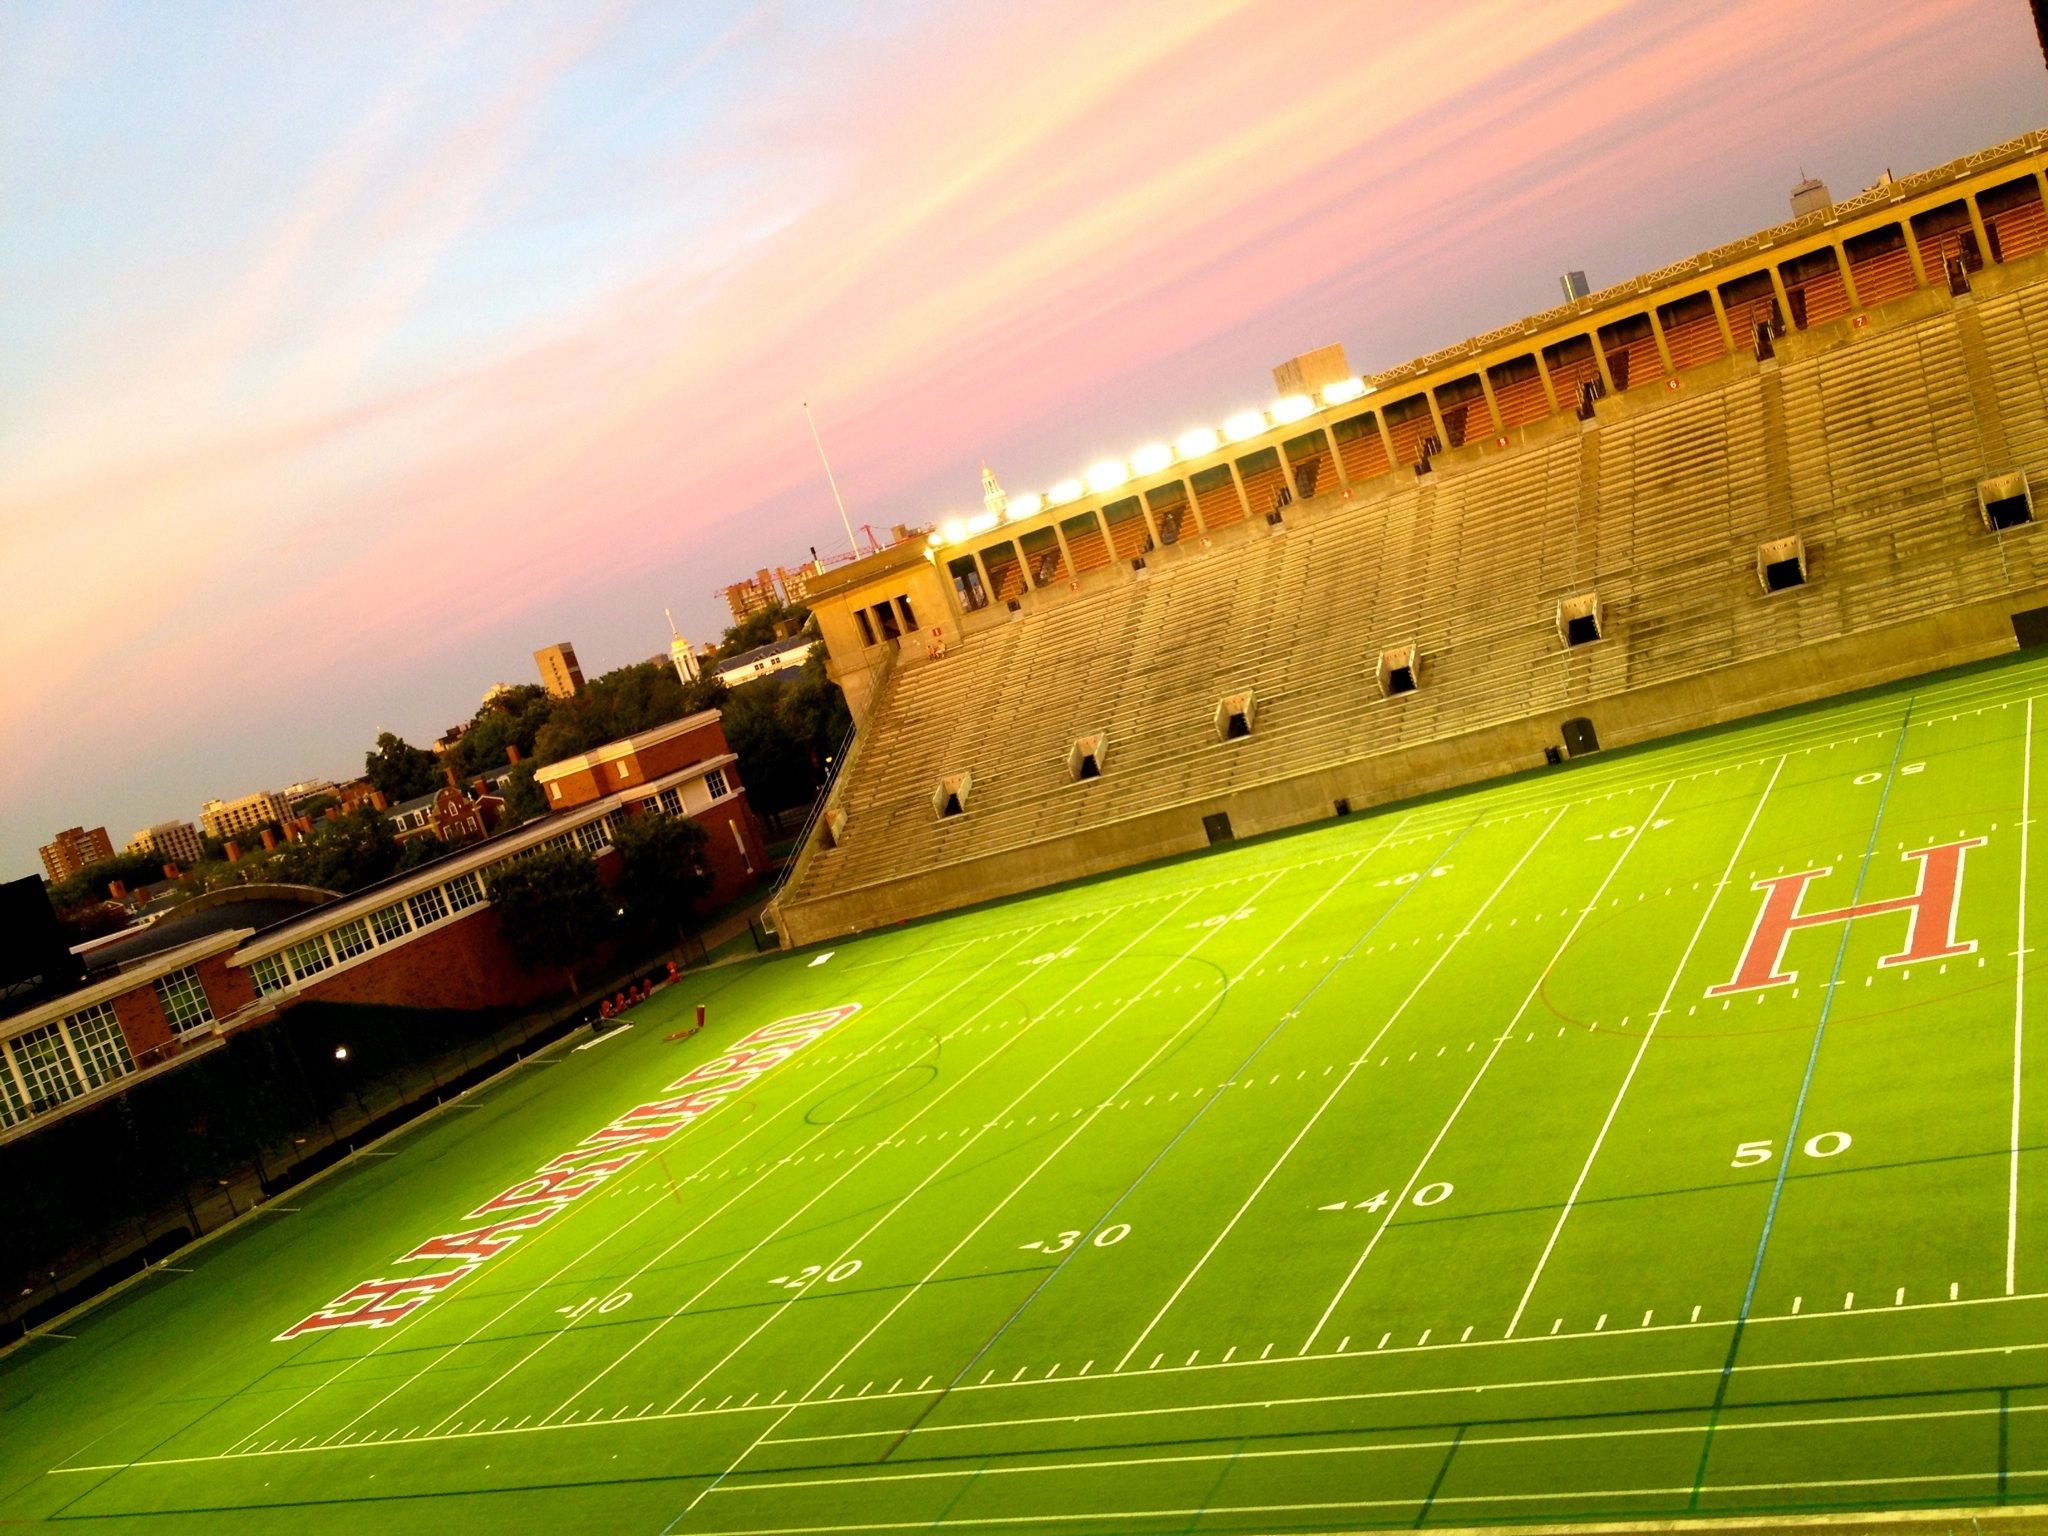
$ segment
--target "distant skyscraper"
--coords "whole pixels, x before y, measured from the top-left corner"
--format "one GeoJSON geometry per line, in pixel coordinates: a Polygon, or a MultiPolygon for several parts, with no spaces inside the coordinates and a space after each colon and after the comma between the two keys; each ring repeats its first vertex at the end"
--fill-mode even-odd
{"type": "Polygon", "coordinates": [[[1567,303],[1575,302],[1588,296],[1590,288],[1586,273],[1582,270],[1573,270],[1562,275],[1561,284],[1567,303]]]}
{"type": "Polygon", "coordinates": [[[107,832],[104,826],[87,831],[79,826],[55,834],[52,843],[39,849],[48,879],[53,882],[63,881],[92,863],[113,858],[113,849],[107,832]]]}
{"type": "Polygon", "coordinates": [[[1803,178],[1792,191],[1790,201],[1794,218],[1802,217],[1809,213],[1824,210],[1832,206],[1831,196],[1824,182],[1816,178],[1803,178]]]}
{"type": "Polygon", "coordinates": [[[282,826],[290,816],[289,804],[281,793],[273,791],[260,791],[232,801],[209,800],[202,808],[200,824],[206,835],[224,841],[272,824],[282,826]]]}
{"type": "Polygon", "coordinates": [[[559,698],[573,697],[583,689],[585,681],[571,643],[562,642],[534,652],[534,658],[542,681],[550,695],[559,698]]]}

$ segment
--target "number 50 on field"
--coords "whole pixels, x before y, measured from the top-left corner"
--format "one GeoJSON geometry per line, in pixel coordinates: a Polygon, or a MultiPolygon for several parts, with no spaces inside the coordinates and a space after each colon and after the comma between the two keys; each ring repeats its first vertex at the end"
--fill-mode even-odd
{"type": "MultiPolygon", "coordinates": [[[[1800,1149],[1810,1158],[1829,1158],[1847,1150],[1854,1142],[1849,1133],[1840,1131],[1826,1131],[1808,1138],[1800,1149]]],[[[1769,1161],[1774,1155],[1774,1143],[1769,1140],[1740,1143],[1729,1165],[1734,1168],[1754,1167],[1769,1161]]]]}

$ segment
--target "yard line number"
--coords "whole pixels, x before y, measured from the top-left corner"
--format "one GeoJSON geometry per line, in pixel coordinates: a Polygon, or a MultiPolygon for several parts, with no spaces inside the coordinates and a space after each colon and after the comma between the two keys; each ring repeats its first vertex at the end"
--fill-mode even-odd
{"type": "MultiPolygon", "coordinates": [[[[1800,1149],[1810,1158],[1827,1158],[1835,1156],[1848,1149],[1853,1143],[1852,1135],[1843,1131],[1825,1131],[1808,1138],[1800,1149]]],[[[1774,1154],[1774,1143],[1769,1140],[1740,1143],[1729,1165],[1734,1168],[1754,1167],[1769,1161],[1774,1154]]]]}

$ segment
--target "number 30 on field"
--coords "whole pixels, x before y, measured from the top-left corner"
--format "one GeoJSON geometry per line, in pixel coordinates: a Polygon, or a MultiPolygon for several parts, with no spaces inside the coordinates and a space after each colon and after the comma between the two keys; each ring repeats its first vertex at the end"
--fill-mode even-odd
{"type": "MultiPolygon", "coordinates": [[[[1853,1143],[1849,1132],[1829,1131],[1816,1134],[1805,1141],[1802,1148],[1805,1155],[1815,1158],[1828,1158],[1847,1150],[1853,1143]]],[[[1774,1154],[1773,1143],[1768,1140],[1740,1143],[1730,1164],[1734,1168],[1752,1167],[1767,1162],[1774,1154]]]]}

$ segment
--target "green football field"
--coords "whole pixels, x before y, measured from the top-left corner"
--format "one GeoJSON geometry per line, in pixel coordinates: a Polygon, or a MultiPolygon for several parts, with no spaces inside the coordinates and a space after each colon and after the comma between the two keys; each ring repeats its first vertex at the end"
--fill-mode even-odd
{"type": "Polygon", "coordinates": [[[0,1518],[172,1531],[1113,1532],[1300,1530],[1989,1505],[2048,1499],[2048,983],[2029,949],[2030,809],[2048,786],[2048,664],[2015,660],[797,954],[689,977],[607,1037],[575,1036],[0,1364],[0,1518]],[[860,1010],[391,1326],[274,1337],[437,1233],[764,1023],[851,1003],[860,1010]],[[701,1000],[709,1028],[669,1040],[701,1000]]]}

